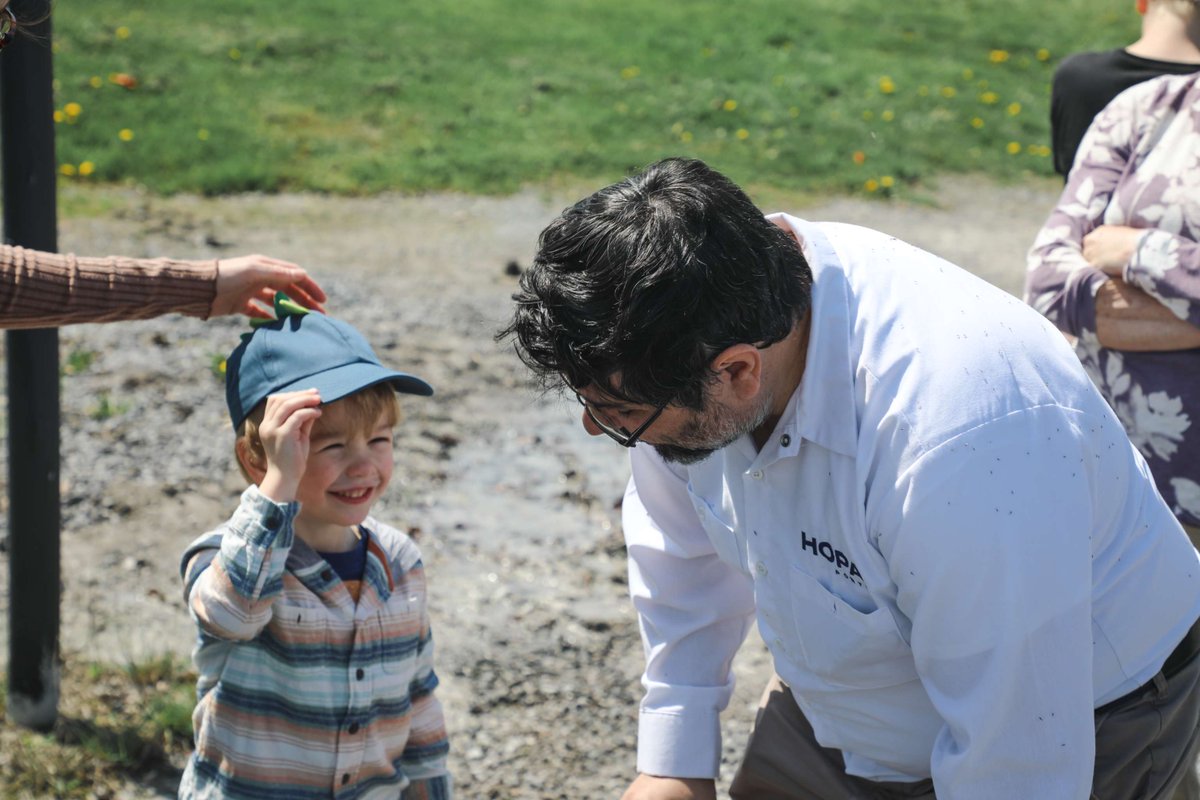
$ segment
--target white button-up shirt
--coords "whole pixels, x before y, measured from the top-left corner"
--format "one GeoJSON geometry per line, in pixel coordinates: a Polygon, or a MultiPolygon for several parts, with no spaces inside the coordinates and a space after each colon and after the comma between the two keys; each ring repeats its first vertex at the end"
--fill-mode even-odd
{"type": "Polygon", "coordinates": [[[719,712],[730,699],[732,658],[755,617],[780,677],[789,685],[821,744],[842,750],[849,773],[872,779],[907,781],[933,776],[939,798],[1088,798],[1094,759],[1094,709],[1151,679],[1200,612],[1200,558],[1156,490],[1147,468],[1059,332],[1020,301],[949,263],[878,232],[842,224],[814,224],[780,214],[770,219],[796,235],[813,271],[812,321],[805,372],[772,436],[758,452],[747,436],[691,467],[665,464],[648,444],[635,447],[624,513],[633,594],[647,655],[639,735],[639,772],[702,778],[716,775],[720,752],[719,712]]]}

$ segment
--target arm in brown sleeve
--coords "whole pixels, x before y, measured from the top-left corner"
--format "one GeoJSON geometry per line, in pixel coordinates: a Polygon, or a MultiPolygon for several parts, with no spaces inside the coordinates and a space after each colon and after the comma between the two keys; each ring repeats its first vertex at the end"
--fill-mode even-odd
{"type": "Polygon", "coordinates": [[[167,259],[136,259],[124,257],[84,258],[69,254],[53,254],[0,244],[0,328],[27,328],[54,327],[72,323],[146,319],[173,312],[204,318],[208,316],[216,292],[217,261],[183,261],[167,259]]]}

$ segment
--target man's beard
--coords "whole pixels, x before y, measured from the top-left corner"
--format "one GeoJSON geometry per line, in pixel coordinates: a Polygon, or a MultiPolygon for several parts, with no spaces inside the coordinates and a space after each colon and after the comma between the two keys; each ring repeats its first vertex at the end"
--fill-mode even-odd
{"type": "Polygon", "coordinates": [[[737,416],[727,408],[715,402],[710,402],[711,411],[702,410],[693,417],[669,443],[651,445],[665,461],[685,465],[695,464],[761,426],[769,415],[771,399],[764,393],[758,406],[742,417],[737,416]]]}

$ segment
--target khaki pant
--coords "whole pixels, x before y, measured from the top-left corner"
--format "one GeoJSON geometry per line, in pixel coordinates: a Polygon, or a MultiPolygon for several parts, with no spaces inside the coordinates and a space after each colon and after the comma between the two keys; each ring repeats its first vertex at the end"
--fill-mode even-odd
{"type": "MultiPolygon", "coordinates": [[[[1195,766],[1200,745],[1200,658],[1195,654],[1168,679],[1161,671],[1149,683],[1096,711],[1096,756],[1092,800],[1200,800],[1195,766]]],[[[935,795],[931,779],[908,783],[877,782],[845,774],[841,751],[821,747],[788,689],[776,676],[768,683],[743,761],[729,790],[732,800],[934,800],[935,795]]]]}

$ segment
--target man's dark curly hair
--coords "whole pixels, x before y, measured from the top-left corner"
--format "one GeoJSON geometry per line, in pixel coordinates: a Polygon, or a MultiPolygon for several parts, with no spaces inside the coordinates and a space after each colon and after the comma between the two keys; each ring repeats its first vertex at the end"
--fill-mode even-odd
{"type": "Polygon", "coordinates": [[[732,344],[749,343],[764,347],[785,338],[810,304],[811,272],[794,238],[769,221],[733,182],[698,160],[666,159],[588,197],[563,212],[542,233],[532,267],[521,276],[514,317],[497,338],[514,337],[517,353],[548,388],[596,386],[610,395],[650,406],[669,403],[703,409],[706,384],[713,378],[710,359],[732,344]]]}

